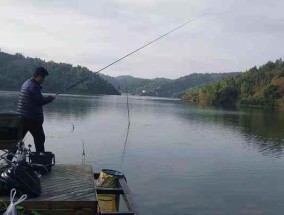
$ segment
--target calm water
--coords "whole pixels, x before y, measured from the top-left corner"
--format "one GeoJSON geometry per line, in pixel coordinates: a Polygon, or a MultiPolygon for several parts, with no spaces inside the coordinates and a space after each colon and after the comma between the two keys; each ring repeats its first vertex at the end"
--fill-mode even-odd
{"type": "MultiPolygon", "coordinates": [[[[136,97],[129,97],[131,124],[128,142],[124,145],[127,129],[127,117],[126,98],[122,96],[61,96],[53,103],[46,106],[45,113],[46,149],[56,153],[57,163],[70,163],[81,164],[82,156],[82,142],[85,142],[86,161],[98,171],[102,168],[112,168],[123,171],[126,175],[138,206],[142,214],[198,214],[202,215],[221,214],[283,214],[284,208],[284,161],[283,157],[284,135],[284,112],[280,112],[257,110],[223,110],[205,107],[187,106],[176,100],[136,97]]],[[[0,105],[1,111],[8,111],[15,110],[17,93],[0,92],[0,105]]],[[[25,142],[32,142],[32,137],[28,135],[25,142]]]]}

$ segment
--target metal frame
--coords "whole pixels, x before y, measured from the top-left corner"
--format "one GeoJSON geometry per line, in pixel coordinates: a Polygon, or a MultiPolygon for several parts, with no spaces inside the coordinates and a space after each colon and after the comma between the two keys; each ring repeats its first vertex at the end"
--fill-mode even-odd
{"type": "MultiPolygon", "coordinates": [[[[112,194],[116,195],[116,203],[118,210],[119,208],[120,195],[122,195],[123,198],[125,202],[126,206],[128,210],[127,212],[118,212],[120,211],[114,212],[102,212],[99,214],[104,215],[139,215],[135,202],[134,202],[132,193],[129,188],[125,179],[126,178],[119,178],[118,185],[118,187],[116,188],[103,188],[95,187],[97,195],[98,194],[112,194]]],[[[94,173],[94,178],[95,180],[99,178],[99,173],[94,173]]]]}

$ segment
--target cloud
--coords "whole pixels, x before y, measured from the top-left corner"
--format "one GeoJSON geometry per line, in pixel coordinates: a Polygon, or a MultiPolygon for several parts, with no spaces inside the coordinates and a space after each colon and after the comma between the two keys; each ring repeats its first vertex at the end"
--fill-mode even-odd
{"type": "Polygon", "coordinates": [[[40,57],[44,59],[83,65],[95,71],[101,68],[164,33],[192,18],[204,14],[197,21],[177,31],[165,38],[104,71],[104,73],[112,76],[128,74],[135,76],[152,78],[159,77],[177,78],[195,72],[227,72],[244,70],[255,65],[260,65],[269,60],[274,60],[283,56],[283,50],[281,46],[284,28],[283,1],[274,0],[270,1],[260,0],[245,1],[223,0],[198,0],[110,0],[106,1],[86,0],[82,1],[68,0],[54,0],[48,1],[28,0],[24,1],[16,0],[1,2],[0,13],[0,46],[2,50],[12,53],[20,52],[27,56],[40,57]]]}

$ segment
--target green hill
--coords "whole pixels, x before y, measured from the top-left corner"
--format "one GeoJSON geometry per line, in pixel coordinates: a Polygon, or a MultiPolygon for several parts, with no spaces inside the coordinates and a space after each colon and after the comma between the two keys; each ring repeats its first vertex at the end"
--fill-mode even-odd
{"type": "MultiPolygon", "coordinates": [[[[18,91],[24,81],[31,77],[35,68],[39,66],[43,66],[48,70],[50,74],[46,80],[44,84],[44,91],[47,92],[55,93],[67,87],[81,79],[88,76],[92,74],[92,71],[91,71],[85,67],[77,66],[75,67],[70,64],[62,63],[56,63],[52,61],[46,62],[38,58],[27,58],[20,54],[11,55],[6,53],[0,52],[0,90],[14,90],[18,91]]],[[[84,94],[103,94],[118,95],[120,94],[113,86],[97,75],[94,75],[92,78],[76,86],[65,93],[84,94]]]]}
{"type": "Polygon", "coordinates": [[[174,80],[170,79],[161,78],[151,79],[147,79],[137,78],[130,76],[119,76],[115,78],[113,77],[102,75],[104,79],[111,83],[118,89],[122,92],[126,92],[126,85],[129,93],[136,95],[150,96],[167,97],[181,97],[187,89],[195,87],[206,83],[215,82],[227,77],[235,76],[239,73],[223,73],[199,74],[195,73],[190,75],[179,78],[174,80]]]}
{"type": "Polygon", "coordinates": [[[207,84],[188,91],[183,97],[183,101],[190,101],[202,103],[207,103],[215,105],[226,106],[244,105],[247,106],[267,106],[271,107],[276,106],[284,106],[284,64],[281,58],[273,62],[270,61],[264,65],[258,68],[254,67],[234,78],[228,78],[216,83],[207,84]]]}
{"type": "Polygon", "coordinates": [[[177,79],[169,83],[164,84],[159,87],[155,89],[155,94],[162,97],[181,97],[184,93],[187,90],[206,83],[215,82],[220,80],[226,77],[231,77],[236,75],[239,73],[208,73],[204,74],[200,73],[195,73],[177,79]]]}

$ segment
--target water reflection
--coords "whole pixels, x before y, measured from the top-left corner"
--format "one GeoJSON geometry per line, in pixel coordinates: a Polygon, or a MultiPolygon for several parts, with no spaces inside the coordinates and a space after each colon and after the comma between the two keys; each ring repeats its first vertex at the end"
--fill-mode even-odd
{"type": "Polygon", "coordinates": [[[241,117],[240,118],[240,123],[242,130],[241,130],[245,135],[247,144],[255,148],[258,148],[259,151],[265,155],[273,155],[277,157],[281,156],[283,154],[284,142],[284,133],[281,125],[284,125],[284,112],[261,110],[247,110],[247,114],[241,117]]]}
{"type": "MultiPolygon", "coordinates": [[[[44,106],[46,116],[50,116],[62,118],[67,118],[71,116],[79,118],[83,118],[87,116],[98,108],[98,104],[100,100],[100,96],[94,97],[90,96],[68,95],[60,95],[54,102],[48,105],[44,106]]],[[[18,92],[10,92],[0,91],[0,108],[1,112],[12,112],[16,111],[17,105],[18,92]]]]}
{"type": "Polygon", "coordinates": [[[92,97],[86,96],[76,96],[60,95],[52,104],[45,106],[46,112],[46,116],[52,116],[55,118],[59,118],[63,117],[67,118],[72,117],[78,118],[82,118],[82,119],[86,117],[92,112],[97,111],[100,98],[100,97],[95,98],[97,99],[92,99],[92,97]]]}
{"type": "MultiPolygon", "coordinates": [[[[185,104],[185,108],[179,109],[180,101],[176,101],[156,98],[136,97],[130,98],[130,106],[138,112],[144,112],[151,108],[150,112],[157,109],[157,112],[166,111],[165,114],[169,115],[173,113],[177,114],[182,120],[205,124],[218,125],[224,127],[220,129],[229,129],[241,133],[244,139],[243,143],[249,147],[257,150],[264,155],[269,156],[280,157],[284,152],[284,132],[282,127],[284,124],[284,112],[268,110],[252,109],[244,109],[240,110],[234,109],[218,109],[208,106],[192,104],[185,104]]],[[[125,113],[125,102],[122,97],[85,96],[61,95],[52,104],[45,106],[45,114],[47,119],[60,119],[64,121],[72,119],[70,123],[77,119],[83,120],[95,112],[104,111],[105,107],[112,108],[112,112],[120,110],[125,113]]],[[[1,112],[8,112],[16,110],[18,92],[0,92],[0,108],[1,112]]]]}
{"type": "Polygon", "coordinates": [[[284,124],[284,112],[273,110],[247,109],[243,109],[239,110],[235,109],[217,109],[212,107],[204,106],[188,105],[187,103],[186,107],[186,111],[182,113],[181,117],[186,118],[200,122],[205,123],[209,123],[216,125],[221,125],[228,129],[235,130],[243,134],[244,139],[244,143],[253,148],[257,150],[264,155],[268,156],[279,157],[283,154],[284,146],[284,132],[282,127],[284,124]]]}

